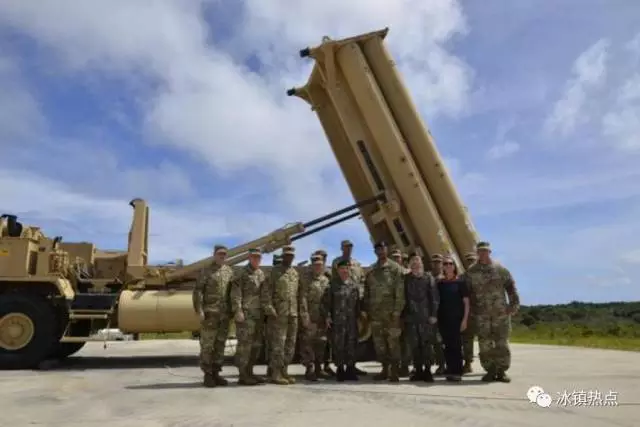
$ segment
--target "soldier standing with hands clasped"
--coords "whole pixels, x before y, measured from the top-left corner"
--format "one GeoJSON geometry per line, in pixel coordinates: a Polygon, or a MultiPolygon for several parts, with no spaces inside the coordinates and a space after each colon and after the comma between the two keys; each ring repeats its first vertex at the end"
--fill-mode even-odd
{"type": "Polygon", "coordinates": [[[400,346],[399,339],[402,329],[401,316],[405,303],[403,275],[402,267],[388,258],[388,248],[386,242],[379,242],[374,245],[375,252],[378,258],[367,275],[365,283],[364,311],[370,319],[376,355],[382,366],[381,372],[375,376],[374,380],[388,380],[392,382],[399,382],[400,346]]]}
{"type": "MultiPolygon", "coordinates": [[[[474,349],[474,340],[477,328],[475,318],[473,311],[474,302],[472,298],[472,294],[470,292],[470,310],[467,327],[462,336],[463,344],[463,355],[464,361],[463,370],[463,374],[467,374],[472,372],[472,368],[474,349]]],[[[477,262],[477,256],[475,252],[470,252],[465,255],[465,259],[469,268],[477,262]]]]}
{"type": "Polygon", "coordinates": [[[204,387],[226,386],[229,382],[220,376],[224,358],[224,351],[229,329],[230,318],[229,297],[229,286],[233,276],[233,269],[225,263],[227,255],[227,247],[217,244],[214,248],[214,261],[212,265],[202,270],[196,284],[193,294],[193,308],[199,315],[201,324],[200,341],[200,367],[204,374],[204,387]]]}
{"type": "Polygon", "coordinates": [[[283,385],[294,384],[295,380],[288,373],[288,366],[291,362],[295,351],[298,325],[298,316],[301,315],[305,328],[308,321],[307,304],[303,294],[299,288],[299,274],[292,265],[295,255],[295,247],[286,245],[283,249],[282,265],[274,267],[268,280],[262,288],[261,296],[263,311],[269,319],[269,336],[271,380],[274,384],[283,385]]]}
{"type": "Polygon", "coordinates": [[[323,303],[329,290],[330,281],[325,274],[325,266],[324,261],[321,255],[313,255],[311,258],[311,271],[306,274],[301,281],[301,292],[306,299],[308,312],[308,320],[305,327],[305,319],[303,319],[300,337],[302,342],[300,346],[302,362],[306,369],[305,378],[310,381],[316,381],[320,378],[324,378],[328,375],[322,371],[322,367],[327,339],[325,320],[323,317],[323,303]]]}
{"type": "Polygon", "coordinates": [[[425,272],[422,259],[418,254],[411,254],[410,259],[410,273],[405,276],[404,280],[406,304],[404,309],[405,331],[405,336],[413,353],[413,359],[415,371],[410,377],[410,381],[420,381],[433,382],[433,377],[431,373],[431,366],[433,362],[433,345],[436,340],[436,324],[439,301],[439,296],[435,280],[429,272],[425,272]]]}
{"type": "Polygon", "coordinates": [[[231,309],[234,316],[238,341],[235,358],[239,373],[238,383],[242,385],[254,385],[266,382],[263,378],[253,373],[253,367],[260,353],[263,337],[263,315],[260,302],[260,293],[265,280],[265,275],[260,266],[262,254],[259,248],[253,248],[248,251],[249,257],[249,262],[232,282],[230,291],[231,309]]]}
{"type": "MultiPolygon", "coordinates": [[[[407,338],[406,328],[404,328],[400,337],[401,361],[399,372],[399,377],[404,377],[409,376],[409,369],[412,357],[412,351],[411,344],[407,338]]],[[[390,258],[401,266],[403,269],[404,274],[408,274],[410,270],[405,264],[404,260],[405,256],[401,250],[395,249],[390,253],[390,258]]]]}
{"type": "Polygon", "coordinates": [[[334,362],[337,367],[337,381],[358,380],[358,375],[355,367],[356,357],[356,349],[358,341],[358,317],[360,313],[360,294],[357,286],[350,277],[349,266],[349,260],[340,260],[337,265],[337,278],[333,279],[329,291],[325,296],[324,304],[323,304],[327,327],[330,331],[334,356],[334,362]]]}
{"type": "Polygon", "coordinates": [[[510,332],[510,318],[517,313],[520,305],[520,299],[512,276],[507,268],[491,260],[491,249],[488,242],[478,242],[477,247],[478,262],[467,270],[466,278],[473,297],[474,306],[472,310],[475,315],[479,345],[481,366],[488,372],[481,379],[486,382],[498,381],[503,382],[511,382],[506,373],[511,364],[511,355],[508,341],[510,332]]]}

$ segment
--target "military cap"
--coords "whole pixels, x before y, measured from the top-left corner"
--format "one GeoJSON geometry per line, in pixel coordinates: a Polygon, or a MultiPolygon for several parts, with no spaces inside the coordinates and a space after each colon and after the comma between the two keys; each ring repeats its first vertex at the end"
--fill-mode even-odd
{"type": "Polygon", "coordinates": [[[290,245],[288,246],[283,247],[282,254],[285,255],[295,255],[295,247],[290,245]]]}
{"type": "Polygon", "coordinates": [[[474,252],[467,252],[465,255],[465,259],[468,260],[473,260],[477,259],[477,254],[474,252]]]}
{"type": "Polygon", "coordinates": [[[258,248],[251,248],[248,250],[248,254],[251,255],[261,255],[262,253],[260,249],[258,248]]]}
{"type": "Polygon", "coordinates": [[[327,257],[327,255],[328,255],[326,251],[322,249],[318,249],[312,254],[315,255],[319,255],[323,257],[327,257]]]}
{"type": "Polygon", "coordinates": [[[350,261],[345,259],[342,259],[337,262],[337,267],[340,268],[338,267],[350,266],[350,261]]]}
{"type": "Polygon", "coordinates": [[[324,264],[324,260],[322,256],[317,254],[311,257],[311,263],[314,264],[324,264]]]}
{"type": "Polygon", "coordinates": [[[390,255],[393,257],[400,257],[402,256],[402,252],[398,249],[394,249],[391,253],[390,255]]]}
{"type": "Polygon", "coordinates": [[[441,262],[443,260],[443,256],[440,254],[434,254],[431,256],[431,260],[434,262],[441,262]]]}
{"type": "Polygon", "coordinates": [[[484,241],[482,241],[477,243],[476,248],[478,250],[489,250],[491,249],[490,244],[491,243],[484,241]]]}
{"type": "Polygon", "coordinates": [[[383,248],[389,247],[385,241],[379,241],[374,244],[374,249],[383,248]]]}
{"type": "Polygon", "coordinates": [[[217,244],[217,245],[214,246],[214,253],[221,251],[226,253],[228,250],[228,248],[226,246],[217,244]]]}
{"type": "Polygon", "coordinates": [[[341,243],[341,247],[352,247],[353,245],[352,241],[348,240],[343,240],[341,243]]]}
{"type": "Polygon", "coordinates": [[[273,260],[276,261],[281,261],[282,259],[282,255],[278,254],[274,254],[273,256],[273,260]]]}

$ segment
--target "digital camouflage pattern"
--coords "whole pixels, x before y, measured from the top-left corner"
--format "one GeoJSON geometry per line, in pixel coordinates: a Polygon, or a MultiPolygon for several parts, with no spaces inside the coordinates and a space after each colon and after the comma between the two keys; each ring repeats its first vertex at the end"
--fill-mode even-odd
{"type": "Polygon", "coordinates": [[[403,273],[401,266],[391,260],[375,262],[366,277],[363,307],[370,319],[373,338],[377,359],[384,365],[395,364],[400,361],[400,344],[399,339],[401,332],[401,316],[405,303],[403,273]]]}
{"type": "Polygon", "coordinates": [[[351,257],[352,258],[346,258],[343,256],[339,256],[332,261],[331,270],[331,279],[338,279],[338,271],[337,273],[338,264],[344,261],[348,261],[349,265],[350,279],[355,283],[359,290],[360,296],[361,298],[364,294],[364,288],[365,272],[360,262],[351,257]]]}
{"type": "Polygon", "coordinates": [[[229,329],[230,317],[229,294],[229,286],[234,274],[231,266],[214,264],[202,271],[196,283],[194,291],[194,301],[201,306],[196,308],[204,312],[204,318],[201,323],[200,342],[200,366],[204,374],[215,375],[224,362],[224,351],[229,329]]]}
{"type": "Polygon", "coordinates": [[[298,273],[293,266],[288,267],[281,265],[273,268],[269,277],[262,289],[261,300],[264,313],[269,318],[268,322],[270,357],[270,366],[273,372],[285,370],[292,360],[295,350],[298,326],[298,313],[307,316],[307,304],[302,292],[300,292],[300,283],[298,273]]]}
{"type": "MultiPolygon", "coordinates": [[[[470,293],[470,310],[468,318],[467,329],[462,333],[463,347],[463,356],[466,367],[469,371],[474,358],[474,340],[477,333],[476,321],[473,309],[474,305],[473,297],[473,293],[470,293]]],[[[467,268],[471,268],[477,260],[477,256],[475,252],[470,252],[465,255],[465,259],[469,264],[467,268]]],[[[467,273],[465,271],[465,278],[467,273]]]]}
{"type": "Polygon", "coordinates": [[[301,277],[301,291],[307,303],[307,308],[309,319],[309,323],[307,327],[302,326],[300,337],[301,338],[300,351],[303,365],[309,367],[317,363],[321,363],[324,358],[324,354],[327,341],[326,326],[322,305],[331,283],[323,271],[319,275],[310,269],[301,277]]]}
{"type": "Polygon", "coordinates": [[[341,367],[345,365],[350,366],[354,366],[356,362],[356,351],[358,340],[358,319],[360,312],[360,294],[357,285],[350,278],[343,282],[339,277],[331,281],[330,289],[323,302],[324,312],[326,317],[331,320],[331,328],[330,332],[335,366],[341,367]]]}
{"type": "Polygon", "coordinates": [[[261,268],[254,269],[250,264],[245,266],[232,282],[230,292],[231,311],[234,315],[240,312],[244,314],[244,321],[240,323],[236,321],[236,331],[237,343],[235,359],[236,366],[241,370],[255,363],[260,353],[262,347],[264,318],[261,307],[261,290],[265,280],[265,275],[261,268]]]}
{"type": "Polygon", "coordinates": [[[476,263],[467,270],[466,279],[472,296],[473,306],[472,310],[475,316],[479,345],[479,355],[482,366],[488,373],[504,373],[510,368],[511,356],[508,342],[511,328],[510,313],[519,308],[520,302],[519,296],[512,276],[508,269],[497,263],[493,262],[489,264],[476,263]]]}
{"type": "Polygon", "coordinates": [[[404,279],[406,305],[403,314],[406,338],[412,350],[414,365],[428,369],[433,363],[433,346],[436,341],[436,325],[429,322],[429,318],[436,318],[439,305],[439,297],[435,279],[429,272],[421,275],[407,274],[404,279]]]}
{"type": "MultiPolygon", "coordinates": [[[[444,367],[445,363],[444,349],[443,347],[442,338],[439,332],[440,331],[436,331],[436,340],[433,346],[433,350],[434,360],[435,364],[439,366],[439,372],[443,371],[442,367],[444,367]]],[[[431,273],[435,280],[442,278],[442,266],[443,256],[440,254],[433,254],[431,257],[431,273]]]]}

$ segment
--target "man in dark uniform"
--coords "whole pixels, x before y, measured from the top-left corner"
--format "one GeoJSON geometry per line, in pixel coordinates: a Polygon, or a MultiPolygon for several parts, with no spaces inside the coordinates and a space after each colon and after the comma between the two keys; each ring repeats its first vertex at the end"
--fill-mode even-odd
{"type": "MultiPolygon", "coordinates": [[[[445,360],[442,339],[439,333],[440,332],[436,332],[436,341],[434,344],[434,360],[438,367],[435,372],[435,375],[443,375],[445,371],[445,360]]],[[[440,254],[433,254],[431,257],[431,272],[432,276],[436,279],[436,281],[442,277],[442,268],[443,256],[440,254]]]]}
{"type": "Polygon", "coordinates": [[[358,380],[358,375],[355,367],[356,359],[356,350],[358,339],[358,318],[360,311],[360,293],[357,285],[350,277],[350,264],[348,260],[340,260],[337,264],[337,277],[332,280],[329,292],[325,295],[324,310],[327,326],[330,330],[334,360],[337,367],[337,381],[358,380]]]}
{"type": "MultiPolygon", "coordinates": [[[[329,339],[327,341],[323,358],[323,372],[328,376],[335,376],[335,373],[331,367],[330,363],[331,361],[331,343],[329,339]]],[[[323,249],[318,249],[311,255],[318,255],[322,257],[325,266],[325,270],[324,275],[330,280],[332,279],[331,268],[330,266],[327,266],[328,253],[323,249]]]]}

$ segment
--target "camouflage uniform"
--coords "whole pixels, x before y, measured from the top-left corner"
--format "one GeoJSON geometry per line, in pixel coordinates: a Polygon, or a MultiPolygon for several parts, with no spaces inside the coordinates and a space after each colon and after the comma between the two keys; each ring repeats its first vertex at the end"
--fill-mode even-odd
{"type": "MultiPolygon", "coordinates": [[[[361,300],[364,296],[364,286],[365,274],[362,265],[356,260],[351,257],[347,258],[342,255],[337,257],[332,261],[331,274],[331,279],[338,279],[337,269],[338,264],[342,261],[348,261],[349,263],[350,278],[356,285],[359,291],[359,296],[361,300]]],[[[343,240],[341,243],[341,248],[349,247],[353,247],[353,243],[349,240],[343,240]]],[[[361,370],[356,367],[355,370],[358,375],[367,375],[367,372],[361,370]]]]}
{"type": "Polygon", "coordinates": [[[316,381],[319,377],[323,377],[322,366],[327,341],[326,324],[323,314],[322,305],[329,288],[330,282],[324,272],[317,274],[313,271],[313,265],[325,265],[322,257],[318,255],[314,255],[311,259],[312,263],[312,269],[304,274],[301,280],[301,293],[306,298],[309,321],[307,326],[302,325],[300,337],[301,341],[300,347],[302,362],[306,369],[305,376],[309,381],[316,381]]]}
{"type": "MultiPolygon", "coordinates": [[[[329,340],[326,341],[323,357],[323,372],[316,373],[316,375],[323,377],[336,375],[335,374],[330,365],[331,355],[331,348],[329,340]]],[[[328,255],[326,251],[322,249],[317,249],[312,255],[319,255],[322,257],[325,268],[325,275],[331,282],[331,267],[327,265],[328,255]]]]}
{"type": "MultiPolygon", "coordinates": [[[[237,343],[235,361],[239,371],[239,384],[252,385],[264,382],[264,378],[254,375],[253,368],[260,354],[263,338],[264,317],[261,309],[260,300],[261,289],[265,280],[265,273],[259,268],[254,268],[251,264],[247,264],[232,283],[230,292],[231,310],[233,314],[242,313],[244,317],[244,322],[235,322],[236,328],[237,343]]],[[[261,255],[260,249],[250,249],[249,255],[261,255]]]]}
{"type": "MultiPolygon", "coordinates": [[[[229,330],[230,317],[229,296],[229,286],[234,274],[231,266],[216,263],[202,270],[197,280],[193,294],[194,308],[197,312],[202,311],[205,318],[201,321],[200,342],[200,367],[204,374],[204,386],[211,387],[218,385],[226,385],[227,381],[219,376],[224,360],[224,351],[229,330]]],[[[225,247],[217,245],[214,252],[227,251],[225,247]]]]}
{"type": "Polygon", "coordinates": [[[439,297],[435,279],[427,272],[419,276],[410,273],[405,276],[404,280],[406,304],[404,311],[405,332],[407,340],[413,353],[415,371],[410,380],[434,381],[430,369],[433,362],[433,346],[436,340],[436,325],[429,322],[430,318],[436,319],[438,313],[439,297]]]}
{"type": "MultiPolygon", "coordinates": [[[[401,332],[401,315],[405,304],[403,274],[402,267],[390,259],[379,259],[372,266],[366,277],[364,301],[364,310],[370,319],[375,349],[378,360],[382,365],[382,371],[373,379],[380,380],[388,379],[394,382],[398,382],[398,371],[401,354],[399,339],[401,332]]],[[[385,243],[381,242],[376,244],[376,250],[387,247],[385,243]]]]}
{"type": "MultiPolygon", "coordinates": [[[[269,325],[269,319],[266,315],[264,316],[263,331],[264,335],[263,338],[265,346],[265,358],[267,361],[267,371],[266,373],[269,378],[272,375],[271,368],[268,363],[271,351],[270,350],[271,348],[269,340],[270,335],[269,330],[270,332],[269,325]]],[[[272,258],[272,267],[280,266],[282,263],[282,255],[274,254],[272,258]]]]}
{"type": "MultiPolygon", "coordinates": [[[[331,322],[330,334],[332,339],[332,346],[334,354],[334,362],[338,368],[337,377],[338,381],[349,380],[358,380],[358,375],[355,368],[356,358],[356,352],[358,340],[358,318],[360,311],[360,294],[357,286],[350,277],[345,281],[338,277],[332,280],[330,290],[326,295],[323,305],[326,316],[331,322]]],[[[337,267],[349,267],[349,261],[343,260],[338,263],[337,267]]]]}
{"type": "MultiPolygon", "coordinates": [[[[464,362],[463,373],[472,373],[472,367],[474,348],[474,341],[476,333],[475,318],[472,311],[474,305],[472,293],[470,296],[470,311],[468,319],[467,328],[462,334],[463,344],[463,352],[464,362]]],[[[465,255],[465,260],[467,261],[468,265],[467,269],[472,267],[477,260],[477,256],[475,252],[470,252],[465,255]]]]}
{"type": "MultiPolygon", "coordinates": [[[[496,262],[484,263],[478,262],[467,270],[466,276],[473,299],[479,345],[479,354],[481,365],[488,372],[483,378],[484,382],[496,380],[506,382],[510,381],[506,374],[511,362],[511,356],[508,341],[511,328],[511,313],[515,313],[519,309],[520,301],[514,280],[509,270],[496,262]]],[[[477,246],[478,251],[491,249],[487,242],[480,242],[477,246]]]]}
{"type": "MultiPolygon", "coordinates": [[[[399,371],[399,377],[405,377],[409,375],[409,367],[411,364],[413,350],[411,344],[407,338],[406,329],[403,321],[403,330],[400,337],[401,359],[401,363],[399,371]]],[[[410,270],[404,264],[404,260],[409,257],[398,249],[391,251],[390,257],[403,268],[404,274],[408,274],[410,270]]]]}
{"type": "MultiPolygon", "coordinates": [[[[445,370],[445,359],[442,338],[439,332],[440,331],[436,331],[436,340],[433,346],[434,362],[438,367],[435,372],[436,375],[442,375],[445,370]]],[[[440,254],[433,254],[431,257],[431,273],[433,277],[437,280],[442,277],[442,266],[443,256],[440,254]]]]}
{"type": "MultiPolygon", "coordinates": [[[[262,288],[261,296],[263,311],[269,318],[268,322],[269,326],[270,357],[271,379],[273,383],[282,385],[295,383],[294,379],[288,375],[288,366],[291,362],[295,352],[298,324],[298,315],[308,316],[306,309],[307,305],[304,296],[299,290],[299,276],[294,266],[284,264],[273,268],[270,277],[262,288]]],[[[283,256],[294,256],[295,250],[292,246],[288,246],[283,249],[283,256]]]]}

